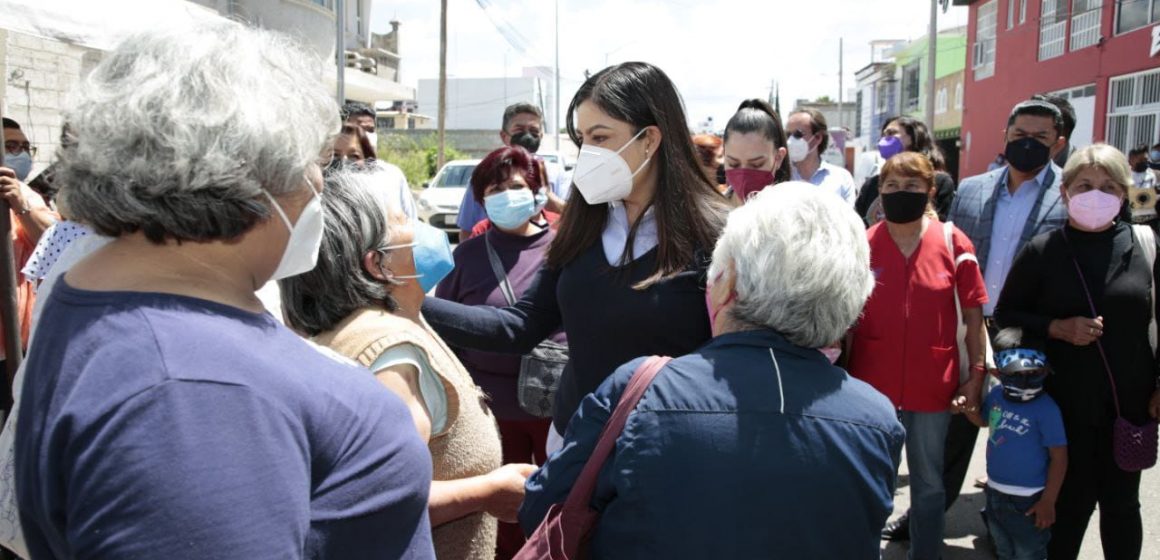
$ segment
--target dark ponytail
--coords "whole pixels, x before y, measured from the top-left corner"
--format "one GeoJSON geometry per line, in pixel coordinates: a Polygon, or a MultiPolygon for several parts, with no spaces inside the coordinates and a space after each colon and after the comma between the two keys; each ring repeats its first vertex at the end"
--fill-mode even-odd
{"type": "MultiPolygon", "coordinates": [[[[731,133],[743,134],[757,132],[774,144],[775,153],[778,149],[787,148],[787,138],[784,127],[779,116],[766,101],[756,98],[743,101],[738,108],[737,112],[732,116],[725,127],[723,140],[727,142],[731,133]]],[[[785,157],[778,168],[774,170],[774,184],[791,180],[791,174],[789,158],[785,157]]]]}

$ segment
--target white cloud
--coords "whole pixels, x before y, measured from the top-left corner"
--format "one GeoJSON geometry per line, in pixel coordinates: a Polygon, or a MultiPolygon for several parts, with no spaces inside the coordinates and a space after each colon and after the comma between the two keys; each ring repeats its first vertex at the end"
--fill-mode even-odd
{"type": "MultiPolygon", "coordinates": [[[[844,73],[846,89],[854,87],[854,72],[870,62],[869,41],[877,39],[913,39],[926,35],[930,0],[723,0],[716,2],[688,0],[560,0],[560,32],[561,95],[564,108],[588,70],[595,72],[608,63],[639,59],[659,66],[674,80],[685,99],[690,121],[697,122],[709,116],[723,124],[743,98],[767,96],[772,79],[781,82],[782,111],[790,109],[795,98],[838,97],[838,38],[845,38],[844,73]]],[[[526,55],[510,47],[475,0],[449,0],[448,74],[460,77],[498,77],[506,75],[518,76],[523,66],[551,66],[554,61],[554,2],[550,0],[489,0],[494,16],[513,25],[531,44],[526,55]]],[[[403,81],[414,86],[420,78],[437,78],[439,46],[439,3],[433,0],[378,1],[374,5],[371,29],[382,32],[393,18],[400,20],[403,81]]],[[[951,7],[947,14],[939,13],[939,29],[967,24],[967,7],[951,7]]]]}

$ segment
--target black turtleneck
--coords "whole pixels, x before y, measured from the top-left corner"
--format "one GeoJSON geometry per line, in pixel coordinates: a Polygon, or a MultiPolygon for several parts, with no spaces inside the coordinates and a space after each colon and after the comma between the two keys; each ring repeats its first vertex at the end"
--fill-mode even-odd
{"type": "MultiPolygon", "coordinates": [[[[1160,267],[1148,268],[1143,249],[1135,242],[1131,226],[1119,220],[1113,227],[1101,232],[1084,232],[1069,226],[1035,238],[1027,244],[1014,261],[995,310],[996,321],[1003,327],[1023,327],[1025,340],[1046,340],[1051,320],[1078,316],[1091,317],[1090,307],[1078,277],[1073,258],[1079,263],[1099,316],[1104,319],[1104,332],[1101,341],[1115,378],[1123,416],[1139,424],[1147,418],[1147,403],[1156,387],[1160,367],[1148,341],[1147,328],[1155,311],[1150,292],[1160,267]]],[[[1049,339],[1045,345],[1048,361],[1054,372],[1048,379],[1047,389],[1060,406],[1066,422],[1100,426],[1110,423],[1115,414],[1105,367],[1096,345],[1078,347],[1061,340],[1049,339]]]]}

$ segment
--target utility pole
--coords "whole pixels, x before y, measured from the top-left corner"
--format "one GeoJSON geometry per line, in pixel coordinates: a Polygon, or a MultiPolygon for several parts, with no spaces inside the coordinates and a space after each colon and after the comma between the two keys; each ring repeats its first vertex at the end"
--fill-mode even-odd
{"type": "Polygon", "coordinates": [[[552,108],[553,118],[553,125],[555,141],[555,149],[559,155],[561,147],[560,136],[560,118],[559,114],[560,102],[560,75],[559,52],[559,0],[555,0],[555,65],[554,72],[555,76],[554,93],[554,107],[552,108]]]}
{"type": "MultiPolygon", "coordinates": [[[[3,325],[4,334],[2,342],[6,357],[6,383],[0,383],[0,400],[8,405],[13,401],[12,388],[16,373],[23,358],[22,349],[21,329],[18,317],[17,272],[12,237],[11,207],[9,203],[0,203],[0,321],[3,325]]],[[[3,151],[0,151],[0,166],[3,166],[3,151]]],[[[12,407],[8,406],[9,412],[12,407]]]]}
{"type": "Polygon", "coordinates": [[[345,0],[336,0],[335,4],[336,22],[336,67],[337,71],[336,86],[336,96],[338,104],[341,106],[345,103],[345,0]]]}
{"type": "Polygon", "coordinates": [[[927,96],[925,106],[925,123],[933,137],[935,133],[935,99],[937,39],[937,16],[939,0],[931,0],[928,35],[927,86],[927,96]]]}
{"type": "Polygon", "coordinates": [[[445,162],[445,135],[446,113],[447,49],[447,0],[441,0],[440,40],[438,101],[437,136],[438,141],[437,152],[437,168],[441,170],[445,162]]]}
{"type": "Polygon", "coordinates": [[[839,38],[839,70],[838,74],[839,80],[838,105],[838,113],[839,117],[838,127],[843,129],[844,121],[844,78],[843,74],[844,68],[843,64],[844,50],[844,38],[839,38]]]}

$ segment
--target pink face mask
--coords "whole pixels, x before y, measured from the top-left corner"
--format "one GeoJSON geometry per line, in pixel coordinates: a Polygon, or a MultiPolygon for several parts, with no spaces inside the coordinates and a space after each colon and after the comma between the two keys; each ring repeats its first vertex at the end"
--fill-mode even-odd
{"type": "Polygon", "coordinates": [[[744,168],[726,169],[726,178],[727,182],[742,201],[746,201],[749,197],[765,188],[773,183],[774,176],[771,171],[744,168]]]}
{"type": "Polygon", "coordinates": [[[819,348],[818,351],[824,355],[828,359],[831,364],[835,364],[841,355],[842,351],[840,347],[829,347],[825,348],[819,348]]]}
{"type": "Polygon", "coordinates": [[[1085,229],[1092,230],[1098,230],[1108,225],[1119,215],[1122,205],[1122,201],[1120,197],[1097,190],[1092,190],[1070,197],[1067,208],[1069,216],[1078,224],[1085,229]]]}

